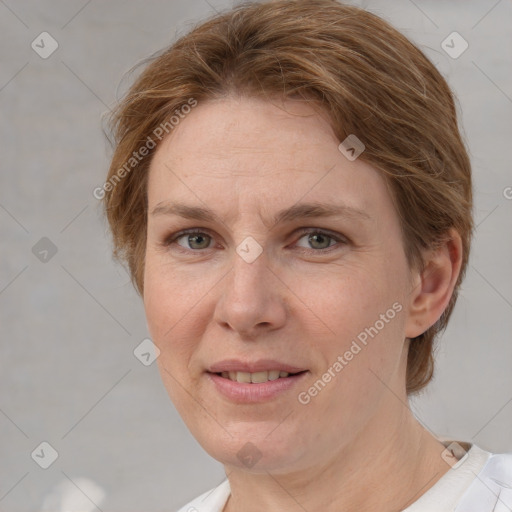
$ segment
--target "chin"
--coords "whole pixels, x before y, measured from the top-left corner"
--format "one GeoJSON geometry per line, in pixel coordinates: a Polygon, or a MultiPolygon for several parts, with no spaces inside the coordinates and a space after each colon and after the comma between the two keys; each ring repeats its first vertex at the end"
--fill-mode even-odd
{"type": "Polygon", "coordinates": [[[230,432],[232,437],[225,432],[220,436],[212,437],[210,432],[195,437],[206,452],[215,459],[225,465],[253,473],[265,473],[270,472],[285,473],[298,468],[300,459],[305,455],[301,447],[303,443],[295,441],[295,436],[284,428],[278,437],[275,432],[271,433],[275,426],[261,423],[247,423],[246,428],[241,428],[238,424],[238,433],[230,432]]]}

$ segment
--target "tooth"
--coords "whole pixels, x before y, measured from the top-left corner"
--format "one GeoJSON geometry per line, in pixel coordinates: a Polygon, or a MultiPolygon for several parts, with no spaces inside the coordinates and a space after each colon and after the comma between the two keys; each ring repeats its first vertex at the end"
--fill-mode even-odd
{"type": "Polygon", "coordinates": [[[251,381],[251,374],[247,372],[237,372],[236,378],[237,382],[242,383],[250,383],[251,381]]]}
{"type": "Polygon", "coordinates": [[[230,380],[235,381],[237,380],[236,375],[237,372],[233,371],[229,371],[228,373],[229,377],[230,380]]]}
{"type": "Polygon", "coordinates": [[[263,371],[259,372],[255,372],[251,374],[251,382],[254,383],[263,383],[268,381],[268,371],[263,371]]]}
{"type": "Polygon", "coordinates": [[[225,371],[223,372],[221,372],[221,376],[224,378],[229,378],[229,373],[225,371]]]}
{"type": "Polygon", "coordinates": [[[288,377],[289,373],[284,371],[280,371],[279,373],[279,377],[288,377]]]}
{"type": "Polygon", "coordinates": [[[280,375],[280,371],[276,370],[274,370],[268,372],[268,380],[270,380],[270,381],[278,379],[280,375]]]}

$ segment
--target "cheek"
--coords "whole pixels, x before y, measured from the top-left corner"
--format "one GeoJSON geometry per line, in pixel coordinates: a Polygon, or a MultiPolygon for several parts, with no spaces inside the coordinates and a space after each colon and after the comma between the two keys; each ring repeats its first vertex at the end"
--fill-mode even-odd
{"type": "MultiPolygon", "coordinates": [[[[340,340],[349,340],[368,327],[372,326],[396,302],[403,303],[405,287],[402,272],[388,264],[384,265],[375,258],[369,258],[356,264],[330,265],[324,270],[319,267],[309,272],[300,272],[299,276],[290,274],[286,279],[293,284],[293,291],[305,306],[323,331],[340,340]]],[[[394,316],[392,310],[390,315],[394,316]]]]}
{"type": "Polygon", "coordinates": [[[308,334],[304,340],[314,352],[319,353],[322,367],[318,368],[321,375],[329,369],[337,376],[332,379],[335,400],[356,406],[376,395],[374,387],[382,387],[379,377],[386,383],[397,370],[400,363],[404,340],[405,311],[404,298],[406,292],[405,273],[398,258],[397,265],[385,264],[375,261],[371,264],[338,267],[338,273],[331,269],[328,275],[318,275],[300,279],[294,288],[316,315],[309,315],[316,320],[314,324],[309,321],[302,326],[308,334]]]}
{"type": "Polygon", "coordinates": [[[186,270],[171,264],[167,261],[165,255],[149,249],[146,254],[144,278],[144,305],[149,326],[154,332],[155,337],[159,340],[170,330],[180,329],[181,320],[190,314],[198,301],[198,297],[204,294],[202,281],[195,276],[187,274],[186,270]]]}
{"type": "Polygon", "coordinates": [[[163,267],[154,264],[153,260],[150,255],[146,261],[144,295],[144,305],[148,329],[153,342],[161,352],[156,361],[164,386],[171,400],[183,418],[187,418],[194,413],[190,398],[184,390],[190,387],[189,363],[194,352],[198,337],[194,332],[194,325],[192,312],[193,294],[180,292],[180,283],[172,279],[172,274],[162,271],[163,267]]]}
{"type": "MultiPolygon", "coordinates": [[[[190,354],[194,349],[193,338],[194,334],[193,330],[198,324],[191,321],[194,311],[194,305],[197,301],[195,287],[184,288],[185,284],[178,276],[178,272],[171,272],[169,267],[159,264],[157,258],[148,253],[146,261],[144,288],[144,305],[147,324],[152,340],[160,351],[158,362],[163,364],[175,373],[181,373],[186,371],[190,354]]],[[[196,308],[201,306],[197,303],[196,308]]]]}
{"type": "Polygon", "coordinates": [[[305,417],[314,410],[314,416],[324,419],[322,428],[327,438],[336,439],[341,431],[348,435],[361,429],[378,408],[382,399],[394,385],[390,383],[399,375],[404,336],[404,310],[396,289],[389,289],[384,294],[380,286],[376,287],[374,281],[353,275],[349,278],[339,279],[337,283],[326,283],[323,289],[331,299],[315,306],[322,312],[322,319],[334,332],[322,339],[310,330],[305,340],[314,352],[321,355],[317,373],[303,390],[302,399],[311,401],[302,411],[305,417]]]}

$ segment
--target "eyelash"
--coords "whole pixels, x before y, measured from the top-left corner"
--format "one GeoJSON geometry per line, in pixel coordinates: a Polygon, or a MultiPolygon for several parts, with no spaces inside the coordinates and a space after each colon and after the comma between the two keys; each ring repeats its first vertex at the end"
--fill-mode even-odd
{"type": "MultiPolygon", "coordinates": [[[[191,228],[171,235],[164,241],[162,245],[167,248],[174,244],[176,245],[178,250],[188,253],[193,252],[197,253],[206,251],[211,248],[201,249],[186,249],[176,243],[180,238],[186,235],[197,234],[203,234],[207,235],[213,239],[213,238],[208,229],[203,229],[191,228]]],[[[340,235],[335,235],[328,231],[315,228],[303,228],[298,230],[298,232],[301,236],[297,241],[307,234],[319,234],[327,237],[332,240],[336,241],[341,246],[346,245],[349,243],[348,239],[340,235]]],[[[340,248],[340,247],[337,248],[333,245],[323,249],[313,249],[299,248],[299,252],[310,253],[324,254],[340,248]]]]}

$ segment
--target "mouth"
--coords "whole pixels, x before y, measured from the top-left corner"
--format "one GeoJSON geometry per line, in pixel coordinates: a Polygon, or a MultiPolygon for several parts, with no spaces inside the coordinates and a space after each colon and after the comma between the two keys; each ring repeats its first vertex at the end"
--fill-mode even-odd
{"type": "Polygon", "coordinates": [[[251,372],[245,371],[239,371],[235,369],[216,371],[206,371],[206,375],[215,392],[232,403],[241,404],[251,404],[262,403],[282,399],[295,400],[289,393],[298,386],[300,381],[306,378],[310,370],[288,367],[288,371],[281,369],[261,370],[251,372]]]}
{"type": "Polygon", "coordinates": [[[209,372],[220,377],[234,382],[250,384],[260,384],[281,379],[284,379],[300,375],[307,372],[307,370],[296,372],[289,372],[282,370],[268,370],[264,371],[252,372],[237,371],[209,372]]]}
{"type": "Polygon", "coordinates": [[[280,399],[288,399],[292,390],[298,386],[300,381],[304,380],[310,372],[303,366],[294,366],[286,362],[275,359],[260,359],[251,361],[231,358],[214,363],[206,369],[205,374],[216,393],[233,403],[243,404],[258,403],[280,399]]]}

